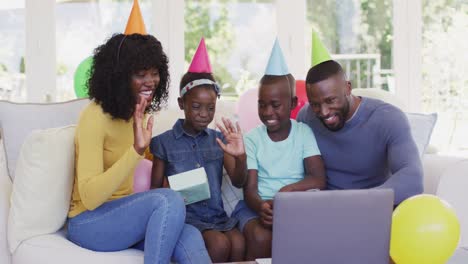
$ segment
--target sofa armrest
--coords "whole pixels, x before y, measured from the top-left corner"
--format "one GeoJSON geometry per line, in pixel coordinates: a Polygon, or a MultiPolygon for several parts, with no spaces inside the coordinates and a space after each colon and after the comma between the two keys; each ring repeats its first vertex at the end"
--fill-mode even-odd
{"type": "Polygon", "coordinates": [[[467,160],[464,158],[451,156],[447,156],[436,154],[425,154],[422,161],[423,165],[424,175],[424,193],[436,195],[437,190],[441,176],[448,170],[453,167],[463,160],[467,160]]]}
{"type": "Polygon", "coordinates": [[[437,196],[449,203],[456,212],[460,225],[460,236],[459,247],[465,247],[468,251],[468,209],[467,205],[468,197],[467,189],[468,185],[468,158],[458,162],[450,168],[441,176],[437,191],[437,196]]]}
{"type": "Polygon", "coordinates": [[[10,206],[10,198],[12,187],[11,181],[7,172],[4,155],[2,147],[4,147],[0,139],[0,263],[10,264],[11,256],[8,248],[7,237],[7,225],[10,206]]]}

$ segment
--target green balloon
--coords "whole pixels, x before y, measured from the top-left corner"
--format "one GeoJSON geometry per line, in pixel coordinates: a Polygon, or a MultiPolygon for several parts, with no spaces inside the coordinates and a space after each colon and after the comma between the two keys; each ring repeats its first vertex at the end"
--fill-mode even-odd
{"type": "Polygon", "coordinates": [[[79,64],[75,72],[74,77],[74,87],[75,93],[78,98],[83,98],[88,97],[88,81],[90,77],[90,71],[92,67],[93,63],[93,57],[91,56],[89,57],[88,57],[79,64]]]}

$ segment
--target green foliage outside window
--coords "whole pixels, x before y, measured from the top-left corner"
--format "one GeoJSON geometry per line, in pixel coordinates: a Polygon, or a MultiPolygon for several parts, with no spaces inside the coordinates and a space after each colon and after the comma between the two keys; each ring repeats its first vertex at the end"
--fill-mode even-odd
{"type": "Polygon", "coordinates": [[[219,1],[205,0],[197,1],[185,1],[185,60],[187,64],[191,62],[192,57],[194,54],[201,38],[204,37],[207,47],[215,77],[218,82],[223,86],[223,93],[235,92],[235,81],[227,69],[225,63],[229,57],[235,38],[232,25],[229,21],[228,14],[228,0],[219,1]],[[212,16],[213,10],[216,10],[217,17],[212,16]]]}

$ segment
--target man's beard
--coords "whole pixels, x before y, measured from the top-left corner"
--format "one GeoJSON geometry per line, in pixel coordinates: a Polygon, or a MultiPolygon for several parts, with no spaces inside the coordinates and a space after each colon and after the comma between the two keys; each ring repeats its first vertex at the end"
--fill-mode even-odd
{"type": "Polygon", "coordinates": [[[335,132],[341,130],[344,126],[346,122],[346,117],[347,117],[350,110],[350,105],[348,101],[346,101],[346,104],[338,111],[337,116],[339,120],[339,123],[334,127],[329,127],[325,122],[323,118],[319,117],[319,119],[324,126],[329,130],[335,132]]]}

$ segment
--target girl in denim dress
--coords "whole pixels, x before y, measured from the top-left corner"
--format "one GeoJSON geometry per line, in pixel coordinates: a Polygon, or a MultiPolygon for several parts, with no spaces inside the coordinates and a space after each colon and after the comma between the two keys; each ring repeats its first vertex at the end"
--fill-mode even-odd
{"type": "Polygon", "coordinates": [[[205,169],[209,184],[211,198],[186,206],[186,223],[194,226],[201,231],[209,254],[213,262],[241,261],[244,259],[245,243],[243,236],[236,227],[237,223],[236,219],[228,217],[224,209],[221,193],[223,166],[226,170],[234,186],[240,187],[244,184],[246,177],[246,156],[241,133],[238,124],[236,128],[229,120],[223,118],[224,126],[218,125],[221,132],[206,127],[213,121],[217,100],[220,90],[213,77],[204,44],[203,38],[188,71],[182,78],[180,85],[180,95],[178,102],[180,109],[184,111],[185,119],[179,119],[170,130],[153,138],[150,145],[151,151],[154,156],[152,175],[152,188],[158,188],[164,185],[165,177],[202,167],[205,169]]]}

